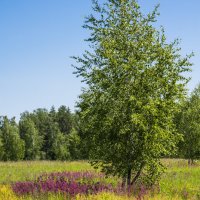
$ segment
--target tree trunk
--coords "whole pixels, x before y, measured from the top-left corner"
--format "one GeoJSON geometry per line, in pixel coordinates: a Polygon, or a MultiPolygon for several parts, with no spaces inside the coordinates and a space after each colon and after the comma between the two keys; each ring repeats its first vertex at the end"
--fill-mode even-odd
{"type": "Polygon", "coordinates": [[[131,183],[132,186],[135,182],[136,182],[140,175],[142,171],[144,165],[142,163],[138,172],[137,172],[131,183]]]}
{"type": "Polygon", "coordinates": [[[127,186],[129,187],[131,184],[131,169],[128,169],[127,178],[127,186]]]}

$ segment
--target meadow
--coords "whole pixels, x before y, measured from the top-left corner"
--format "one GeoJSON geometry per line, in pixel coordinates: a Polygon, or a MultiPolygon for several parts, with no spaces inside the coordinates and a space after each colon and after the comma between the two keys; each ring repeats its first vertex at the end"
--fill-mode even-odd
{"type": "Polygon", "coordinates": [[[55,199],[59,200],[66,199],[86,200],[84,199],[93,200],[107,200],[146,199],[164,199],[173,199],[177,200],[179,199],[200,200],[200,163],[198,162],[193,166],[188,166],[187,161],[180,159],[164,159],[163,162],[167,168],[166,173],[163,174],[159,185],[154,191],[144,191],[142,195],[133,195],[115,191],[113,185],[117,186],[117,185],[121,180],[111,177],[106,178],[98,172],[93,169],[86,161],[67,162],[49,161],[34,161],[12,162],[0,162],[0,200],[6,200],[47,199],[55,199]],[[69,177],[76,176],[75,181],[78,180],[78,185],[70,179],[71,188],[73,183],[73,191],[69,191],[74,195],[70,196],[66,192],[62,192],[51,190],[52,184],[51,180],[61,181],[61,179],[68,179],[69,177]],[[31,180],[35,186],[39,176],[42,185],[48,178],[48,184],[41,193],[34,193],[34,195],[17,193],[20,190],[22,193],[26,190],[21,190],[25,186],[20,183],[30,183],[26,189],[30,189],[31,180]],[[88,187],[91,192],[86,194],[79,192],[78,186],[84,182],[84,188],[81,190],[88,191],[85,185],[88,187]],[[57,175],[60,178],[56,178],[57,175]],[[96,181],[94,185],[94,180],[96,181]]]}

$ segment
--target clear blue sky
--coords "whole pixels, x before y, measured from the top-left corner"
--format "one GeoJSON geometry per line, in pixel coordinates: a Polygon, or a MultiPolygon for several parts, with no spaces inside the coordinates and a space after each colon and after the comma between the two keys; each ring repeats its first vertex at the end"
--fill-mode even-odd
{"type": "MultiPolygon", "coordinates": [[[[44,107],[48,109],[53,105],[57,108],[61,105],[69,106],[73,111],[77,97],[81,91],[82,83],[72,73],[74,69],[70,66],[74,61],[68,57],[75,55],[80,55],[88,47],[84,40],[88,34],[81,26],[83,25],[84,17],[91,13],[91,0],[6,0],[1,0],[0,3],[0,103],[0,115],[7,115],[10,117],[15,116],[19,118],[20,114],[26,110],[31,111],[37,108],[44,107]]],[[[186,0],[138,0],[144,12],[152,10],[155,4],[160,3],[160,11],[161,15],[158,19],[158,24],[164,26],[168,40],[171,41],[176,38],[182,39],[181,47],[183,55],[195,51],[195,56],[192,60],[194,64],[191,75],[192,79],[188,86],[191,91],[197,85],[200,79],[200,21],[200,0],[194,0],[188,1],[186,0]]]]}

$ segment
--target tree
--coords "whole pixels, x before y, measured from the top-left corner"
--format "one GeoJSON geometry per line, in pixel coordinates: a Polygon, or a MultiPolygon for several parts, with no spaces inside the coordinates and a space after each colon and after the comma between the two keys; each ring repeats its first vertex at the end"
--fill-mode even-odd
{"type": "Polygon", "coordinates": [[[73,114],[73,128],[70,134],[71,142],[70,149],[71,154],[73,159],[75,158],[79,159],[83,159],[88,160],[89,158],[89,153],[90,145],[88,143],[87,138],[87,134],[84,133],[84,129],[81,122],[80,117],[78,112],[77,112],[73,114]],[[74,154],[75,153],[71,153],[77,151],[75,152],[77,152],[75,156],[74,154]],[[71,137],[72,134],[73,137],[71,137]],[[75,148],[76,150],[73,149],[75,148]],[[77,156],[78,155],[80,156],[77,156]]]}
{"type": "Polygon", "coordinates": [[[25,155],[24,159],[28,160],[32,160],[40,158],[40,151],[42,142],[41,137],[40,137],[37,129],[34,123],[29,117],[24,117],[26,118],[21,118],[19,122],[19,127],[20,137],[24,140],[25,144],[25,155]]]}
{"type": "Polygon", "coordinates": [[[71,132],[67,137],[68,142],[69,144],[68,146],[70,154],[72,160],[75,160],[82,159],[81,151],[81,147],[80,149],[81,145],[80,138],[77,131],[75,131],[77,130],[73,128],[71,131],[71,132]]]}
{"type": "Polygon", "coordinates": [[[51,145],[50,144],[50,140],[52,140],[52,128],[54,123],[47,109],[44,109],[40,108],[33,111],[35,112],[32,113],[24,113],[27,115],[31,118],[35,125],[38,131],[39,135],[41,139],[41,145],[42,143],[41,152],[41,158],[44,159],[51,159],[50,154],[49,156],[50,151],[49,149],[51,145]]]}
{"type": "Polygon", "coordinates": [[[48,159],[57,160],[57,154],[55,154],[55,148],[54,150],[53,145],[57,139],[59,134],[60,134],[60,131],[57,123],[55,123],[52,121],[51,121],[48,126],[48,128],[46,133],[45,146],[46,158],[48,159]]]}
{"type": "Polygon", "coordinates": [[[60,131],[66,135],[68,135],[70,132],[72,128],[72,122],[73,124],[71,114],[69,108],[66,108],[66,106],[60,106],[57,113],[57,118],[56,120],[59,126],[60,131]]]}
{"type": "Polygon", "coordinates": [[[72,116],[69,109],[64,106],[60,106],[57,112],[52,105],[50,112],[45,109],[37,109],[32,113],[24,112],[21,117],[23,123],[21,128],[27,130],[21,131],[27,133],[22,133],[22,138],[26,138],[27,146],[27,150],[32,151],[31,146],[27,144],[30,143],[33,136],[33,131],[35,139],[37,138],[37,142],[38,146],[34,143],[36,146],[34,148],[41,146],[40,150],[41,154],[41,159],[57,160],[58,159],[69,159],[70,155],[69,148],[68,150],[69,143],[67,138],[71,131],[73,125],[73,121],[72,116]],[[29,118],[29,122],[25,120],[29,118]],[[30,120],[34,123],[30,124],[30,120]],[[30,130],[30,126],[32,126],[32,130],[30,130]],[[64,138],[63,142],[60,140],[64,138]]]}
{"type": "Polygon", "coordinates": [[[16,123],[15,124],[14,119],[12,119],[9,121],[7,117],[3,117],[0,128],[1,130],[1,136],[2,148],[4,152],[2,160],[3,159],[4,161],[8,161],[10,160],[15,161],[23,159],[24,155],[24,149],[25,151],[24,145],[24,141],[20,139],[19,132],[19,130],[16,123]]]}
{"type": "Polygon", "coordinates": [[[57,119],[57,118],[56,114],[57,116],[57,113],[54,106],[53,105],[50,109],[50,110],[49,114],[51,118],[55,123],[57,119]]]}
{"type": "Polygon", "coordinates": [[[70,157],[69,147],[69,143],[66,135],[62,133],[59,131],[56,136],[53,142],[52,147],[52,151],[55,156],[55,159],[58,160],[68,160],[72,157],[70,157]]]}
{"type": "Polygon", "coordinates": [[[179,41],[177,40],[167,44],[164,29],[158,30],[153,26],[157,16],[157,6],[153,11],[147,15],[142,14],[139,6],[135,0],[108,0],[103,5],[99,5],[98,1],[93,0],[93,10],[95,13],[86,18],[84,28],[91,30],[91,36],[86,40],[90,43],[90,50],[85,51],[82,57],[74,57],[79,64],[75,68],[77,76],[81,76],[87,85],[80,96],[80,100],[78,104],[82,125],[87,143],[90,147],[90,156],[91,162],[94,167],[100,167],[105,173],[116,175],[126,179],[127,185],[133,184],[140,180],[153,184],[159,177],[160,173],[163,169],[160,159],[161,155],[173,152],[179,137],[173,122],[174,114],[177,109],[176,102],[180,101],[185,93],[185,86],[188,80],[182,73],[190,71],[191,64],[189,60],[192,54],[185,57],[180,56],[179,41]]]}
{"type": "Polygon", "coordinates": [[[200,157],[200,84],[192,91],[191,96],[184,101],[180,112],[179,112],[176,122],[177,120],[177,125],[179,132],[183,134],[183,141],[181,141],[179,145],[180,149],[180,153],[187,159],[189,164],[191,163],[192,164],[195,159],[199,159],[200,157]]]}
{"type": "Polygon", "coordinates": [[[1,129],[0,131],[0,160],[2,160],[5,152],[4,153],[3,145],[1,137],[1,129]]]}

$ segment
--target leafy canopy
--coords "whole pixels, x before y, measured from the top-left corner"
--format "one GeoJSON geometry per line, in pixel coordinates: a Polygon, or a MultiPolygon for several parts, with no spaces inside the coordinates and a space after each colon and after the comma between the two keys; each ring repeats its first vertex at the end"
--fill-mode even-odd
{"type": "Polygon", "coordinates": [[[179,45],[179,41],[176,40],[171,43],[167,43],[163,27],[158,31],[153,25],[158,14],[156,6],[152,12],[147,15],[143,15],[138,4],[135,0],[108,0],[101,6],[97,1],[93,1],[93,9],[94,13],[87,17],[85,23],[84,28],[89,29],[91,34],[87,41],[90,46],[90,50],[86,51],[82,57],[74,57],[79,64],[75,67],[77,76],[81,76],[87,85],[80,96],[80,100],[78,104],[81,120],[83,133],[82,135],[89,147],[91,162],[95,167],[100,167],[104,172],[126,178],[128,185],[135,183],[138,179],[149,183],[154,183],[159,177],[162,170],[162,166],[159,160],[162,155],[170,154],[174,149],[179,136],[176,132],[173,121],[174,114],[177,108],[176,103],[185,95],[185,86],[188,80],[182,74],[189,71],[191,64],[188,59],[193,55],[181,57],[179,45]]]}
{"type": "Polygon", "coordinates": [[[180,152],[185,158],[193,161],[195,159],[199,159],[200,157],[200,83],[193,91],[190,96],[190,97],[186,99],[183,103],[180,111],[178,114],[176,121],[177,121],[177,125],[179,132],[183,134],[183,141],[180,142],[180,152]]]}

